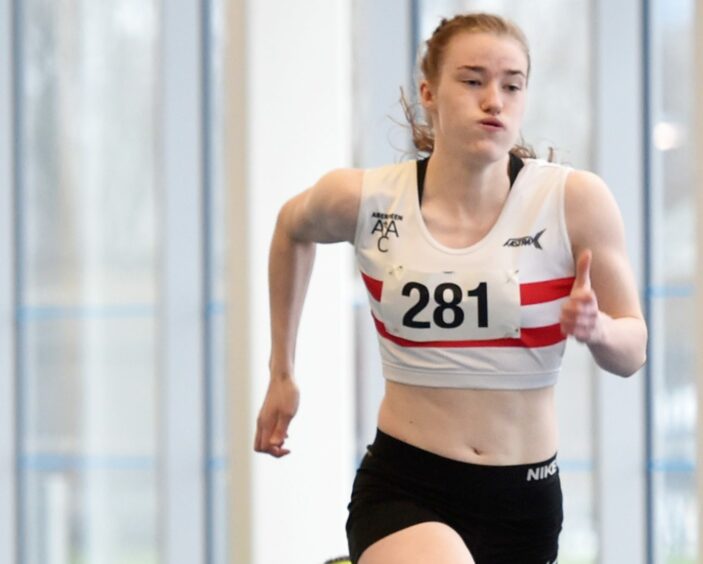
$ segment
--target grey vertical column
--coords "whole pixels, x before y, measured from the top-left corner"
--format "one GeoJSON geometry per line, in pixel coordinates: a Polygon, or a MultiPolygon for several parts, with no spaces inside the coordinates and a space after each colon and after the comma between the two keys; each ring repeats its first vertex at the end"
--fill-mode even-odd
{"type": "Polygon", "coordinates": [[[197,564],[205,559],[204,414],[204,344],[203,193],[202,40],[202,5],[198,0],[164,0],[162,4],[160,150],[161,166],[162,244],[160,329],[161,339],[161,457],[163,563],[168,564],[197,564]]]}
{"type": "MultiPolygon", "coordinates": [[[[641,1],[637,0],[597,0],[594,4],[595,88],[596,111],[594,159],[596,170],[605,180],[616,197],[626,225],[628,253],[643,297],[644,217],[644,169],[642,149],[643,129],[643,74],[641,1]]],[[[598,530],[600,543],[599,560],[600,564],[619,564],[625,562],[646,562],[646,509],[645,402],[644,369],[630,379],[624,379],[601,371],[596,381],[596,422],[597,428],[596,457],[598,530]]]]}
{"type": "Polygon", "coordinates": [[[11,0],[0,0],[0,562],[16,562],[16,477],[15,396],[14,343],[14,295],[13,286],[14,274],[13,231],[14,189],[13,144],[14,138],[13,71],[13,41],[16,36],[13,32],[13,13],[11,0]]]}

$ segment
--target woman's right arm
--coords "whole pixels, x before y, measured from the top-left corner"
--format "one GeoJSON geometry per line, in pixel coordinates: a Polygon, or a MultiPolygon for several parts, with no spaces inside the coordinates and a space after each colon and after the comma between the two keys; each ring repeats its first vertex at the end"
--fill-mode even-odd
{"type": "Polygon", "coordinates": [[[298,408],[299,394],[294,377],[295,345],[303,305],[315,257],[315,244],[347,241],[353,244],[360,199],[363,171],[355,169],[340,169],[323,176],[313,187],[291,199],[281,208],[274,232],[269,257],[269,290],[271,325],[271,337],[270,378],[268,390],[257,420],[257,428],[254,449],[259,452],[266,452],[278,458],[291,452],[283,447],[288,427],[298,408]]]}

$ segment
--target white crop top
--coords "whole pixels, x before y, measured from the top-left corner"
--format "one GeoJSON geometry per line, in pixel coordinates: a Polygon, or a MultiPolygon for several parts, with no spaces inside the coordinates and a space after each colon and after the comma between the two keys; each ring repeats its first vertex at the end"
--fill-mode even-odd
{"type": "Polygon", "coordinates": [[[573,286],[574,264],[564,216],[564,183],[570,168],[536,159],[525,159],[495,225],[478,243],[462,249],[448,248],[432,238],[421,217],[417,181],[417,161],[409,161],[365,171],[354,245],[359,268],[368,291],[371,311],[378,333],[385,379],[419,386],[491,389],[528,389],[550,386],[556,382],[566,342],[559,325],[560,308],[573,286]]]}

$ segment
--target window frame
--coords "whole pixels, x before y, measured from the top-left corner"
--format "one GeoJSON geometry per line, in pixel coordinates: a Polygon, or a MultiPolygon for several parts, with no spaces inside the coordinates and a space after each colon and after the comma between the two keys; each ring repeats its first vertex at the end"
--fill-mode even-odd
{"type": "Polygon", "coordinates": [[[0,122],[7,125],[0,130],[0,499],[4,500],[0,506],[0,561],[15,562],[17,557],[17,474],[15,345],[15,272],[14,237],[15,223],[14,216],[16,181],[15,167],[17,155],[15,149],[17,143],[16,104],[20,102],[17,96],[15,79],[17,70],[18,38],[13,32],[18,2],[11,0],[0,0],[0,122]]]}
{"type": "Polygon", "coordinates": [[[161,97],[159,162],[162,205],[159,333],[161,401],[160,441],[161,447],[161,494],[162,560],[171,564],[204,562],[208,556],[206,527],[207,511],[207,432],[205,408],[206,333],[205,210],[205,113],[204,98],[206,75],[204,71],[204,27],[207,23],[204,5],[196,0],[182,0],[178,2],[161,2],[161,97]]]}

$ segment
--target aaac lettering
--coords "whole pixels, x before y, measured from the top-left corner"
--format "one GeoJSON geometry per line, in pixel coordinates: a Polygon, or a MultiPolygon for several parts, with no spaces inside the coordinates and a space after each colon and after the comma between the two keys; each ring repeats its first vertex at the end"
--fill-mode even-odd
{"type": "Polygon", "coordinates": [[[402,221],[403,217],[398,214],[390,214],[379,212],[372,212],[372,218],[376,219],[371,234],[381,233],[377,242],[378,251],[383,252],[388,252],[388,244],[390,236],[392,235],[398,238],[399,234],[397,223],[398,222],[402,221]]]}

